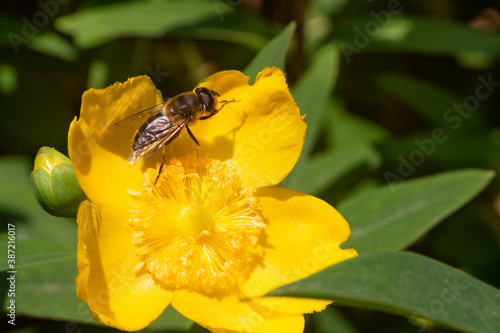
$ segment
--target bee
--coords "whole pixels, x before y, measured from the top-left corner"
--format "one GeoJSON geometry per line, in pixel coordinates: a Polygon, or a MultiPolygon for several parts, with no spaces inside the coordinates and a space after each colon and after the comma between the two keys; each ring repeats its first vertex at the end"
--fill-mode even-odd
{"type": "MultiPolygon", "coordinates": [[[[127,160],[129,166],[135,165],[145,158],[150,156],[160,148],[166,146],[179,136],[181,130],[185,127],[189,135],[198,147],[200,145],[190,129],[188,125],[194,125],[197,120],[205,120],[210,118],[219,112],[226,104],[239,101],[233,99],[218,102],[219,92],[202,87],[192,91],[179,94],[162,103],[134,114],[121,120],[109,127],[108,131],[112,131],[130,126],[140,120],[145,119],[144,123],[138,129],[135,134],[132,145],[132,150],[127,160]],[[216,108],[219,102],[223,104],[220,107],[216,108]]],[[[160,174],[164,163],[164,150],[163,153],[163,158],[155,184],[158,180],[160,174]]]]}

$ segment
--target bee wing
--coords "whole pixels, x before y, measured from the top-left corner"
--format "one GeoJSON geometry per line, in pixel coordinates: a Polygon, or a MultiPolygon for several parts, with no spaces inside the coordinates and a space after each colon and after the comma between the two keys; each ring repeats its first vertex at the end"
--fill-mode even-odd
{"type": "Polygon", "coordinates": [[[162,103],[157,105],[139,112],[131,115],[115,123],[108,128],[108,131],[112,131],[123,128],[127,127],[141,120],[147,119],[150,116],[156,113],[161,111],[166,105],[166,103],[162,103]]]}
{"type": "Polygon", "coordinates": [[[130,167],[138,163],[143,159],[151,155],[161,147],[169,143],[179,135],[182,128],[188,123],[188,119],[182,121],[175,124],[170,122],[164,131],[164,135],[161,139],[151,142],[144,146],[136,149],[130,154],[127,161],[130,167]]]}

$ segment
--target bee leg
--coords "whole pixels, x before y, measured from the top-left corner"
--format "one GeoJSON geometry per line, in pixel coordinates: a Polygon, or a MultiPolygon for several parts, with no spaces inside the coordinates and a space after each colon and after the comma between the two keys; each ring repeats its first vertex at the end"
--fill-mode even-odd
{"type": "Polygon", "coordinates": [[[220,108],[215,111],[218,111],[214,113],[216,113],[220,111],[226,104],[232,103],[236,103],[242,100],[235,100],[235,98],[231,99],[233,100],[224,100],[219,102],[222,103],[223,103],[220,108]]]}
{"type": "Polygon", "coordinates": [[[220,108],[213,111],[210,115],[206,116],[200,118],[200,120],[204,120],[208,119],[218,113],[226,104],[236,102],[242,101],[240,100],[235,100],[235,98],[231,99],[233,100],[228,100],[220,101],[220,103],[223,103],[220,108]]]}
{"type": "Polygon", "coordinates": [[[158,181],[164,165],[165,163],[165,146],[163,146],[162,149],[162,160],[157,176],[153,185],[154,186],[156,185],[158,181]]]}
{"type": "Polygon", "coordinates": [[[188,133],[193,140],[199,148],[201,146],[198,141],[194,136],[189,127],[187,126],[189,125],[184,126],[186,127],[188,133]]]}

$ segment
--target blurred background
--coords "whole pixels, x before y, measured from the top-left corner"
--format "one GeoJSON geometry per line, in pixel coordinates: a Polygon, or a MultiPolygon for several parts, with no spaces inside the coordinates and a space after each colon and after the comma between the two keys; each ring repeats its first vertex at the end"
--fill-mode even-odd
{"type": "MultiPolygon", "coordinates": [[[[88,88],[101,88],[136,75],[149,75],[165,98],[191,89],[202,79],[218,71],[228,69],[243,70],[260,50],[294,20],[295,28],[284,63],[288,84],[293,88],[326,49],[335,48],[337,57],[328,99],[323,106],[322,120],[313,135],[312,156],[321,156],[326,151],[335,151],[336,173],[318,181],[287,179],[285,185],[321,197],[333,205],[362,189],[451,170],[473,167],[498,171],[500,164],[500,78],[498,58],[500,54],[500,1],[432,0],[383,0],[361,1],[333,0],[235,0],[129,1],[19,0],[0,3],[0,130],[0,218],[6,222],[19,222],[18,237],[37,237],[74,246],[76,239],[73,220],[50,217],[38,207],[30,192],[29,175],[36,152],[42,146],[51,146],[67,154],[67,133],[71,120],[79,114],[81,96],[88,88]]],[[[497,176],[491,185],[469,205],[445,220],[409,248],[459,268],[496,287],[500,287],[500,184],[497,176]]],[[[419,328],[404,318],[368,310],[340,307],[339,315],[346,322],[342,332],[417,332],[419,328]]],[[[62,322],[25,316],[16,328],[18,332],[95,331],[94,325],[80,325],[76,328],[62,322]]],[[[428,332],[452,332],[441,328],[427,327],[428,332]]],[[[309,316],[307,330],[314,332],[314,322],[309,316]]]]}

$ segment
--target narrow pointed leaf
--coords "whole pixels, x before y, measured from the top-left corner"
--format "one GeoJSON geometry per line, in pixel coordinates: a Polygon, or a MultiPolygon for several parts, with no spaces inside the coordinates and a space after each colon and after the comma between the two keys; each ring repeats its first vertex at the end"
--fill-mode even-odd
{"type": "Polygon", "coordinates": [[[159,37],[169,31],[193,25],[207,19],[217,17],[218,13],[214,3],[201,0],[192,0],[190,1],[139,1],[116,3],[80,10],[72,14],[58,18],[55,22],[55,26],[59,31],[73,36],[76,44],[82,48],[90,48],[116,38],[125,37],[159,37]]]}
{"type": "Polygon", "coordinates": [[[294,188],[298,185],[301,175],[304,171],[305,167],[309,160],[314,144],[318,138],[325,109],[327,108],[331,95],[337,80],[340,61],[340,55],[338,47],[334,45],[329,45],[320,51],[312,64],[302,76],[292,89],[292,94],[301,111],[301,114],[305,114],[304,120],[307,124],[307,131],[303,150],[299,159],[292,171],[285,181],[284,186],[294,188]]]}
{"type": "Polygon", "coordinates": [[[339,204],[337,208],[349,223],[352,231],[351,239],[345,244],[345,248],[355,248],[360,254],[379,250],[398,250],[403,249],[410,245],[434,226],[475,197],[492,179],[494,173],[490,171],[474,169],[454,171],[384,186],[364,192],[339,204]]]}
{"type": "Polygon", "coordinates": [[[446,125],[444,114],[445,110],[450,109],[457,103],[461,102],[459,97],[440,86],[432,83],[417,79],[395,74],[385,74],[377,77],[377,84],[383,89],[394,95],[410,106],[433,124],[437,126],[442,126],[446,125]]]}
{"type": "Polygon", "coordinates": [[[463,332],[486,333],[500,332],[500,290],[493,287],[461,271],[424,256],[408,252],[378,252],[364,255],[334,265],[307,278],[274,290],[271,295],[313,298],[334,300],[334,304],[340,304],[371,309],[408,316],[411,324],[420,325],[424,324],[415,320],[424,318],[442,326],[450,327],[463,332]]]}
{"type": "Polygon", "coordinates": [[[305,167],[303,172],[295,188],[298,191],[312,195],[319,195],[323,191],[333,184],[341,180],[341,178],[353,170],[364,166],[374,170],[380,163],[380,156],[372,147],[365,143],[356,143],[349,146],[343,147],[312,156],[309,162],[305,167]]]}
{"type": "Polygon", "coordinates": [[[295,30],[296,24],[295,22],[290,22],[282,32],[271,40],[267,44],[252,60],[242,72],[250,77],[249,83],[252,84],[255,80],[257,74],[265,68],[274,66],[284,70],[284,61],[287,53],[295,30]]]}
{"type": "Polygon", "coordinates": [[[424,17],[412,17],[398,16],[386,11],[372,11],[371,15],[361,18],[347,19],[337,24],[331,38],[341,41],[340,45],[347,61],[352,60],[352,56],[364,52],[404,52],[428,54],[455,54],[466,51],[483,52],[498,55],[500,51],[500,37],[496,34],[489,33],[476,29],[472,29],[466,24],[447,20],[424,17]],[[380,28],[377,33],[373,33],[373,26],[380,28]]]}

